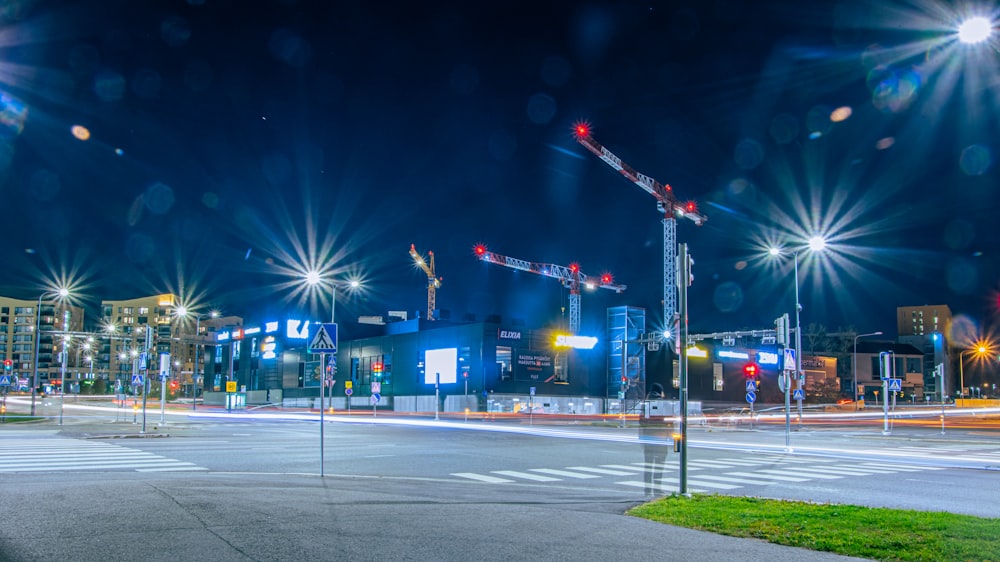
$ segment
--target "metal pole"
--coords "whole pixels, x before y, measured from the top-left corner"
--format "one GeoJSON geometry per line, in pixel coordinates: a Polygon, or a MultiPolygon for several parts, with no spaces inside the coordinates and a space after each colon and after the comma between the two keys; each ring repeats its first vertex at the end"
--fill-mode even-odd
{"type": "Polygon", "coordinates": [[[321,362],[321,389],[320,412],[320,474],[322,478],[325,474],[324,470],[325,460],[324,456],[325,452],[324,433],[324,415],[325,389],[326,383],[325,376],[325,366],[326,356],[325,352],[320,354],[321,362]]]}
{"type": "Polygon", "coordinates": [[[859,334],[854,337],[854,347],[852,364],[853,374],[853,392],[856,412],[859,408],[858,403],[857,364],[857,343],[859,338],[870,336],[875,336],[882,335],[883,331],[877,331],[871,333],[859,334]]]}
{"type": "Polygon", "coordinates": [[[33,360],[33,371],[31,395],[30,415],[34,416],[36,412],[36,397],[38,382],[38,357],[40,350],[40,337],[41,333],[40,329],[41,305],[42,299],[46,293],[42,293],[38,298],[38,303],[36,308],[35,337],[35,350],[33,360]]]}
{"type": "Polygon", "coordinates": [[[197,387],[199,364],[199,346],[198,337],[200,333],[200,315],[196,315],[196,322],[195,344],[194,355],[194,360],[192,372],[192,411],[196,411],[197,393],[198,387],[197,387]]]}
{"type": "MultiPolygon", "coordinates": [[[[68,352],[67,347],[68,342],[64,335],[63,348],[61,356],[61,373],[60,396],[60,403],[59,426],[63,425],[63,413],[65,393],[66,365],[68,352]]],[[[64,312],[64,329],[66,326],[66,322],[68,321],[69,311],[64,312]]]]}
{"type": "MultiPolygon", "coordinates": [[[[802,360],[801,337],[801,325],[800,316],[801,306],[799,298],[798,255],[800,251],[796,251],[794,255],[795,298],[796,328],[796,334],[795,381],[797,388],[802,388],[802,375],[801,364],[802,360]]],[[[802,410],[802,401],[798,399],[798,423],[801,428],[802,410]]],[[[787,408],[786,410],[786,424],[788,419],[787,408]]]]}
{"type": "Polygon", "coordinates": [[[964,407],[964,353],[968,350],[964,350],[960,352],[960,384],[959,395],[963,402],[964,407]]]}
{"type": "Polygon", "coordinates": [[[435,420],[439,420],[439,385],[440,373],[435,373],[435,420]]]}
{"type": "Polygon", "coordinates": [[[678,244],[678,258],[681,264],[679,294],[679,355],[680,417],[681,421],[680,434],[681,445],[680,452],[678,493],[686,496],[690,494],[687,489],[688,455],[687,433],[688,417],[688,367],[686,350],[688,341],[687,294],[687,287],[690,281],[690,263],[686,244],[678,244]]]}
{"type": "Polygon", "coordinates": [[[887,435],[890,433],[889,428],[889,410],[888,405],[889,401],[888,386],[889,379],[885,378],[883,381],[883,410],[884,418],[883,435],[887,435]]]}
{"type": "Polygon", "coordinates": [[[151,344],[151,335],[150,326],[146,324],[144,348],[145,364],[145,372],[143,378],[143,390],[142,413],[142,424],[141,433],[146,433],[146,416],[148,393],[148,389],[150,388],[149,373],[149,361],[150,363],[149,351],[151,344]]]}
{"type": "Polygon", "coordinates": [[[855,408],[855,412],[859,410],[858,398],[857,359],[857,342],[860,336],[859,334],[854,337],[853,348],[852,368],[853,372],[853,396],[855,408]]]}

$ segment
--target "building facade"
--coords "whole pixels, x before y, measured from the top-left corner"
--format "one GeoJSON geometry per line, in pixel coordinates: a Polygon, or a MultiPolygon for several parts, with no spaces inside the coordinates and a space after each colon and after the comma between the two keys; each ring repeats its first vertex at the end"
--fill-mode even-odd
{"type": "Polygon", "coordinates": [[[84,354],[83,344],[77,346],[66,336],[82,332],[85,320],[83,309],[64,300],[28,300],[0,297],[0,353],[4,362],[10,360],[10,369],[5,372],[11,381],[8,391],[30,391],[36,367],[38,372],[38,384],[42,391],[56,391],[62,383],[64,370],[73,373],[88,365],[87,357],[92,359],[92,355],[84,354]],[[63,356],[66,360],[64,368],[63,356]]]}

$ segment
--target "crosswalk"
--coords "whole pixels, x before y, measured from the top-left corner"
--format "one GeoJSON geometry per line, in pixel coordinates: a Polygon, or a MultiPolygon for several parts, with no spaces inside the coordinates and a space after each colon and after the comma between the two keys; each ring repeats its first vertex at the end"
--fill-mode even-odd
{"type": "Polygon", "coordinates": [[[0,473],[60,472],[67,471],[104,471],[131,470],[142,472],[202,471],[206,469],[190,463],[110,443],[55,437],[52,438],[0,440],[0,473]]]}
{"type": "MultiPolygon", "coordinates": [[[[710,460],[689,460],[687,483],[690,492],[706,492],[735,490],[743,487],[836,480],[844,478],[940,470],[945,468],[892,462],[842,461],[818,459],[761,456],[750,458],[722,458],[710,460]]],[[[450,475],[462,479],[490,484],[535,483],[550,483],[564,481],[578,481],[605,478],[615,485],[649,490],[650,485],[645,482],[648,472],[653,472],[654,480],[652,490],[666,494],[679,492],[679,462],[675,459],[667,462],[661,467],[654,467],[644,462],[551,468],[532,468],[521,470],[494,470],[487,473],[457,472],[450,475]]]]}

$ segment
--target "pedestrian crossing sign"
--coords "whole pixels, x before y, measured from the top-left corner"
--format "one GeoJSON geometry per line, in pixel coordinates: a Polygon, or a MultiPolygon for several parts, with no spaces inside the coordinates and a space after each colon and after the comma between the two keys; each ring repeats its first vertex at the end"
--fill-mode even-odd
{"type": "Polygon", "coordinates": [[[0,376],[0,386],[10,386],[11,384],[11,377],[7,375],[2,375],[4,376],[0,376]]]}
{"type": "Polygon", "coordinates": [[[311,353],[337,353],[337,325],[334,323],[323,323],[321,324],[314,324],[310,326],[309,349],[311,353]]]}
{"type": "Polygon", "coordinates": [[[798,400],[803,400],[804,398],[804,393],[803,389],[795,389],[793,392],[793,399],[798,400]]]}
{"type": "Polygon", "coordinates": [[[888,379],[888,391],[901,391],[902,389],[901,383],[903,379],[888,379]]]}
{"type": "Polygon", "coordinates": [[[143,375],[138,374],[134,374],[131,378],[131,384],[134,386],[142,386],[144,383],[143,379],[143,375]]]}

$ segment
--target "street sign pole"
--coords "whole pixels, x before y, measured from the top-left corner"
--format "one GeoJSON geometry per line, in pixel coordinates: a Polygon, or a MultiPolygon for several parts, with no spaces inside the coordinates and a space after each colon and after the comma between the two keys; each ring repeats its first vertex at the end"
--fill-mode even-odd
{"type": "Polygon", "coordinates": [[[324,433],[324,415],[326,378],[325,369],[326,354],[321,352],[320,357],[321,373],[321,378],[320,415],[320,476],[324,477],[325,473],[324,471],[325,461],[324,456],[325,452],[324,433]]]}

